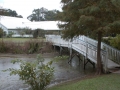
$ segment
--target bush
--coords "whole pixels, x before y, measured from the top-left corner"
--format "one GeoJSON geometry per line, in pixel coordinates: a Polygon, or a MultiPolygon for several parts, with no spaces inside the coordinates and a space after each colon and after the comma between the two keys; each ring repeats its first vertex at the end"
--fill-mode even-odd
{"type": "Polygon", "coordinates": [[[15,54],[19,54],[23,53],[23,51],[20,43],[10,42],[6,42],[6,44],[8,48],[8,52],[11,53],[15,54]]]}
{"type": "Polygon", "coordinates": [[[2,28],[0,28],[0,38],[2,38],[4,33],[2,28]]]}
{"type": "Polygon", "coordinates": [[[34,30],[33,34],[33,38],[37,38],[38,36],[39,30],[37,29],[35,30],[34,30]]]}
{"type": "Polygon", "coordinates": [[[51,61],[46,64],[42,63],[44,62],[44,59],[40,56],[42,55],[38,55],[37,58],[37,60],[32,62],[27,62],[17,59],[18,60],[13,60],[12,62],[13,64],[18,63],[20,63],[20,69],[16,69],[10,68],[6,70],[3,71],[10,71],[10,75],[17,75],[15,74],[19,75],[20,79],[24,81],[26,84],[30,85],[32,90],[42,90],[46,88],[46,87],[50,82],[53,76],[54,68],[51,66],[52,62],[53,61],[51,61]]]}
{"type": "Polygon", "coordinates": [[[41,42],[37,40],[32,40],[27,42],[24,44],[24,48],[25,46],[27,50],[27,53],[34,53],[39,51],[41,47],[42,49],[43,45],[44,42],[42,40],[41,42]]]}
{"type": "Polygon", "coordinates": [[[105,37],[107,38],[103,38],[102,41],[103,42],[109,45],[110,45],[110,39],[111,41],[112,37],[105,37]]]}
{"type": "Polygon", "coordinates": [[[9,53],[18,54],[19,52],[19,54],[24,52],[22,49],[22,48],[20,44],[21,43],[17,43],[4,41],[2,42],[0,42],[0,53],[9,53]]]}
{"type": "Polygon", "coordinates": [[[0,53],[4,53],[8,51],[8,47],[5,42],[1,41],[0,42],[0,53]]]}
{"type": "Polygon", "coordinates": [[[19,54],[24,53],[28,54],[37,53],[42,53],[51,52],[52,50],[52,46],[49,42],[45,42],[37,40],[29,40],[31,41],[27,41],[23,43],[17,42],[2,41],[0,41],[0,53],[10,53],[19,54]]]}
{"type": "Polygon", "coordinates": [[[43,46],[40,50],[40,54],[41,52],[42,54],[48,52],[49,53],[53,51],[52,46],[52,44],[48,42],[45,42],[43,46]]]}
{"type": "Polygon", "coordinates": [[[114,47],[115,48],[119,49],[120,51],[120,35],[117,35],[117,36],[111,39],[110,41],[110,45],[114,47]]]}

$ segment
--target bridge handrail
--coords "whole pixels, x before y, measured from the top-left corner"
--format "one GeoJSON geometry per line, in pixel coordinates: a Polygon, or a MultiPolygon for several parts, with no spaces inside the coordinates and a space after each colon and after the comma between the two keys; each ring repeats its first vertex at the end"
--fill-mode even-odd
{"type": "MultiPolygon", "coordinates": [[[[109,59],[119,64],[120,64],[120,51],[102,42],[101,45],[101,54],[104,56],[105,54],[106,57],[103,57],[109,59]]],[[[80,43],[80,41],[84,42],[85,45],[85,43],[88,44],[88,48],[90,46],[95,48],[97,51],[97,41],[88,37],[82,35],[82,36],[77,37],[73,38],[72,42],[69,42],[65,40],[61,39],[61,40],[62,41],[56,40],[60,42],[63,41],[67,43],[65,44],[76,43],[80,43]]],[[[60,39],[62,37],[58,35],[57,36],[55,35],[50,35],[51,38],[55,37],[54,38],[54,40],[58,38],[60,39]]]]}
{"type": "MultiPolygon", "coordinates": [[[[108,59],[113,61],[119,64],[120,64],[120,50],[118,50],[115,48],[102,42],[101,45],[101,49],[102,51],[106,51],[108,55],[108,59]]],[[[85,41],[88,41],[86,42],[97,47],[97,41],[88,37],[84,36],[83,36],[85,41]]]]}

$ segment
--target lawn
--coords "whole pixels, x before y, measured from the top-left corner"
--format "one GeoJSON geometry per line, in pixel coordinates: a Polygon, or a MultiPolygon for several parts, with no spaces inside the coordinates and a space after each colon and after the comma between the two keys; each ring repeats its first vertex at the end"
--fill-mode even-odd
{"type": "MultiPolygon", "coordinates": [[[[36,38],[38,39],[30,38],[3,38],[4,42],[5,41],[18,42],[24,42],[32,40],[46,40],[43,38],[36,38]]],[[[0,41],[2,41],[2,38],[0,38],[0,41]]]]}
{"type": "Polygon", "coordinates": [[[73,82],[64,83],[60,85],[55,86],[47,89],[48,90],[120,90],[120,74],[111,74],[107,75],[103,75],[98,77],[87,79],[74,82],[72,81],[73,82]]]}

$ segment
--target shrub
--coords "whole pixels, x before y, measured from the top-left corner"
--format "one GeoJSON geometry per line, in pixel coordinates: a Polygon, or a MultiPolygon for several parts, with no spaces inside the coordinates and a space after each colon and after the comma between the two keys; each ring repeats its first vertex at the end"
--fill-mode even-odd
{"type": "Polygon", "coordinates": [[[8,51],[9,53],[18,54],[23,53],[22,48],[20,44],[21,43],[10,42],[6,42],[7,48],[8,46],[8,51]]]}
{"type": "Polygon", "coordinates": [[[31,41],[27,41],[23,43],[17,42],[4,41],[0,41],[0,53],[11,53],[18,54],[25,53],[29,54],[36,53],[40,53],[51,52],[52,50],[52,45],[48,42],[41,41],[37,40],[29,40],[31,41]]]}
{"type": "Polygon", "coordinates": [[[27,53],[34,53],[39,51],[41,47],[42,49],[43,45],[44,42],[42,40],[41,42],[37,40],[33,40],[26,42],[24,45],[24,47],[27,47],[24,49],[27,49],[27,53]]]}
{"type": "Polygon", "coordinates": [[[39,30],[37,29],[35,30],[34,30],[33,34],[33,38],[37,38],[38,36],[39,30]]]}
{"type": "Polygon", "coordinates": [[[111,41],[112,37],[105,37],[107,38],[103,38],[102,41],[103,42],[109,45],[110,45],[110,39],[111,41]]]}
{"type": "Polygon", "coordinates": [[[2,28],[0,28],[0,38],[2,38],[4,33],[2,28]]]}
{"type": "Polygon", "coordinates": [[[45,42],[40,50],[40,53],[44,53],[48,52],[49,53],[53,51],[52,46],[52,44],[48,42],[45,42]]]}
{"type": "Polygon", "coordinates": [[[9,38],[11,38],[14,33],[15,32],[10,31],[7,36],[9,38]]]}
{"type": "Polygon", "coordinates": [[[0,53],[4,53],[8,51],[8,48],[5,42],[1,41],[0,42],[0,53]]]}
{"type": "Polygon", "coordinates": [[[120,35],[117,35],[117,36],[111,39],[110,41],[110,45],[120,50],[120,35]]]}
{"type": "Polygon", "coordinates": [[[42,63],[44,62],[44,58],[41,57],[41,55],[38,55],[37,58],[37,60],[32,62],[27,62],[17,59],[18,60],[13,60],[12,62],[13,64],[18,63],[20,63],[20,69],[16,69],[10,68],[6,70],[3,71],[10,71],[10,75],[17,75],[15,74],[19,75],[20,79],[24,81],[26,84],[30,85],[32,90],[41,90],[45,89],[48,84],[49,84],[53,76],[54,68],[51,66],[52,62],[53,61],[51,61],[46,64],[42,63]]]}

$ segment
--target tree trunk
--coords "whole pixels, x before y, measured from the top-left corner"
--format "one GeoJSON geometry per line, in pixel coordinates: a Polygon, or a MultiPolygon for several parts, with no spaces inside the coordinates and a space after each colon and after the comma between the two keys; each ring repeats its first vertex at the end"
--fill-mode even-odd
{"type": "Polygon", "coordinates": [[[101,44],[102,32],[100,30],[98,33],[98,39],[97,52],[97,70],[96,74],[102,74],[103,70],[102,67],[103,69],[102,65],[101,56],[101,44]]]}

